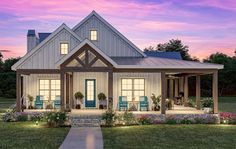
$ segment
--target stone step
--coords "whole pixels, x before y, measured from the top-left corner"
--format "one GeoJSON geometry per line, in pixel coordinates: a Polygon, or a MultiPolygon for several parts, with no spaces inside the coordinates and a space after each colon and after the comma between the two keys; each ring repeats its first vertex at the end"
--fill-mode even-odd
{"type": "Polygon", "coordinates": [[[96,119],[80,119],[76,120],[72,120],[73,123],[100,123],[100,120],[96,119]]]}
{"type": "Polygon", "coordinates": [[[100,124],[96,123],[81,123],[77,124],[72,124],[72,127],[100,127],[100,124]]]}

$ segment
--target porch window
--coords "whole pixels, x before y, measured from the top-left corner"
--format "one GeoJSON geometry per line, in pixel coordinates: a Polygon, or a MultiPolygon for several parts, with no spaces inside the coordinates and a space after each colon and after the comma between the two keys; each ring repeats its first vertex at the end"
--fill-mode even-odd
{"type": "Polygon", "coordinates": [[[44,96],[44,100],[55,100],[56,95],[57,96],[60,96],[60,80],[39,80],[39,92],[40,96],[44,96]]]}
{"type": "Polygon", "coordinates": [[[67,43],[60,43],[60,53],[63,55],[68,54],[69,44],[67,43]]]}
{"type": "Polygon", "coordinates": [[[127,96],[127,100],[130,101],[133,99],[131,98],[135,98],[136,102],[137,101],[139,100],[139,96],[144,96],[145,94],[145,79],[141,78],[135,79],[131,78],[133,79],[122,79],[121,84],[121,95],[123,96],[127,96]]]}

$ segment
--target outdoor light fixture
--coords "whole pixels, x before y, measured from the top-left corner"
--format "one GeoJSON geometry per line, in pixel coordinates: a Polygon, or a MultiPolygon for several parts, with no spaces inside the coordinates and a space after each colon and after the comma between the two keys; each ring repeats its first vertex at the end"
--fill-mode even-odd
{"type": "Polygon", "coordinates": [[[35,125],[38,125],[38,121],[37,122],[36,120],[35,125]]]}
{"type": "Polygon", "coordinates": [[[227,124],[227,120],[223,120],[223,123],[226,124],[227,124]]]}

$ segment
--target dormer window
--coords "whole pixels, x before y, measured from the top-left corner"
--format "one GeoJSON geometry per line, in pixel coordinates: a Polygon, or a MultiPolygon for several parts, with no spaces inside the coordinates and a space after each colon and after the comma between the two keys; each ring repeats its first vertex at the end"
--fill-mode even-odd
{"type": "Polygon", "coordinates": [[[60,53],[63,55],[68,54],[69,46],[69,44],[67,43],[60,43],[60,53]]]}
{"type": "Polygon", "coordinates": [[[90,40],[93,41],[97,41],[97,30],[91,30],[90,33],[90,40]]]}

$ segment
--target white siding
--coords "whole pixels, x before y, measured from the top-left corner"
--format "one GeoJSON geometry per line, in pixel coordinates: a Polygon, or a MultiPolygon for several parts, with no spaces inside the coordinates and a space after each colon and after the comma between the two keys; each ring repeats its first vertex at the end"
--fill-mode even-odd
{"type": "Polygon", "coordinates": [[[124,40],[96,17],[97,16],[92,16],[84,23],[76,29],[75,28],[75,33],[79,35],[82,39],[90,39],[90,30],[94,29],[98,31],[98,40],[96,41],[92,41],[96,46],[100,48],[103,52],[109,56],[114,57],[140,57],[142,56],[137,50],[132,47],[124,40]]]}
{"type": "Polygon", "coordinates": [[[73,73],[73,96],[76,92],[80,91],[85,97],[85,79],[95,79],[96,81],[96,105],[97,109],[99,107],[98,102],[97,95],[101,92],[103,92],[108,98],[108,75],[107,73],[99,72],[75,72],[77,73],[73,73]]]}
{"type": "Polygon", "coordinates": [[[25,61],[25,62],[20,65],[19,69],[56,69],[55,63],[60,59],[64,56],[60,54],[60,44],[61,42],[65,42],[69,43],[69,51],[70,51],[80,43],[72,34],[67,31],[68,30],[63,29],[53,38],[50,40],[45,44],[26,60],[25,61]]]}
{"type": "MultiPolygon", "coordinates": [[[[27,95],[30,95],[34,97],[35,99],[38,94],[39,96],[39,80],[42,79],[60,79],[60,75],[58,74],[32,74],[30,75],[24,75],[23,78],[23,95],[27,97],[27,95]]],[[[28,106],[28,102],[26,102],[27,104],[27,108],[28,106]]]]}
{"type": "Polygon", "coordinates": [[[152,101],[150,97],[151,97],[152,93],[156,95],[157,96],[161,95],[161,77],[160,73],[114,73],[113,80],[113,108],[116,109],[117,109],[118,99],[120,95],[121,97],[121,79],[124,78],[144,78],[145,80],[145,96],[147,96],[149,101],[149,107],[150,109],[152,105],[152,101]]]}

